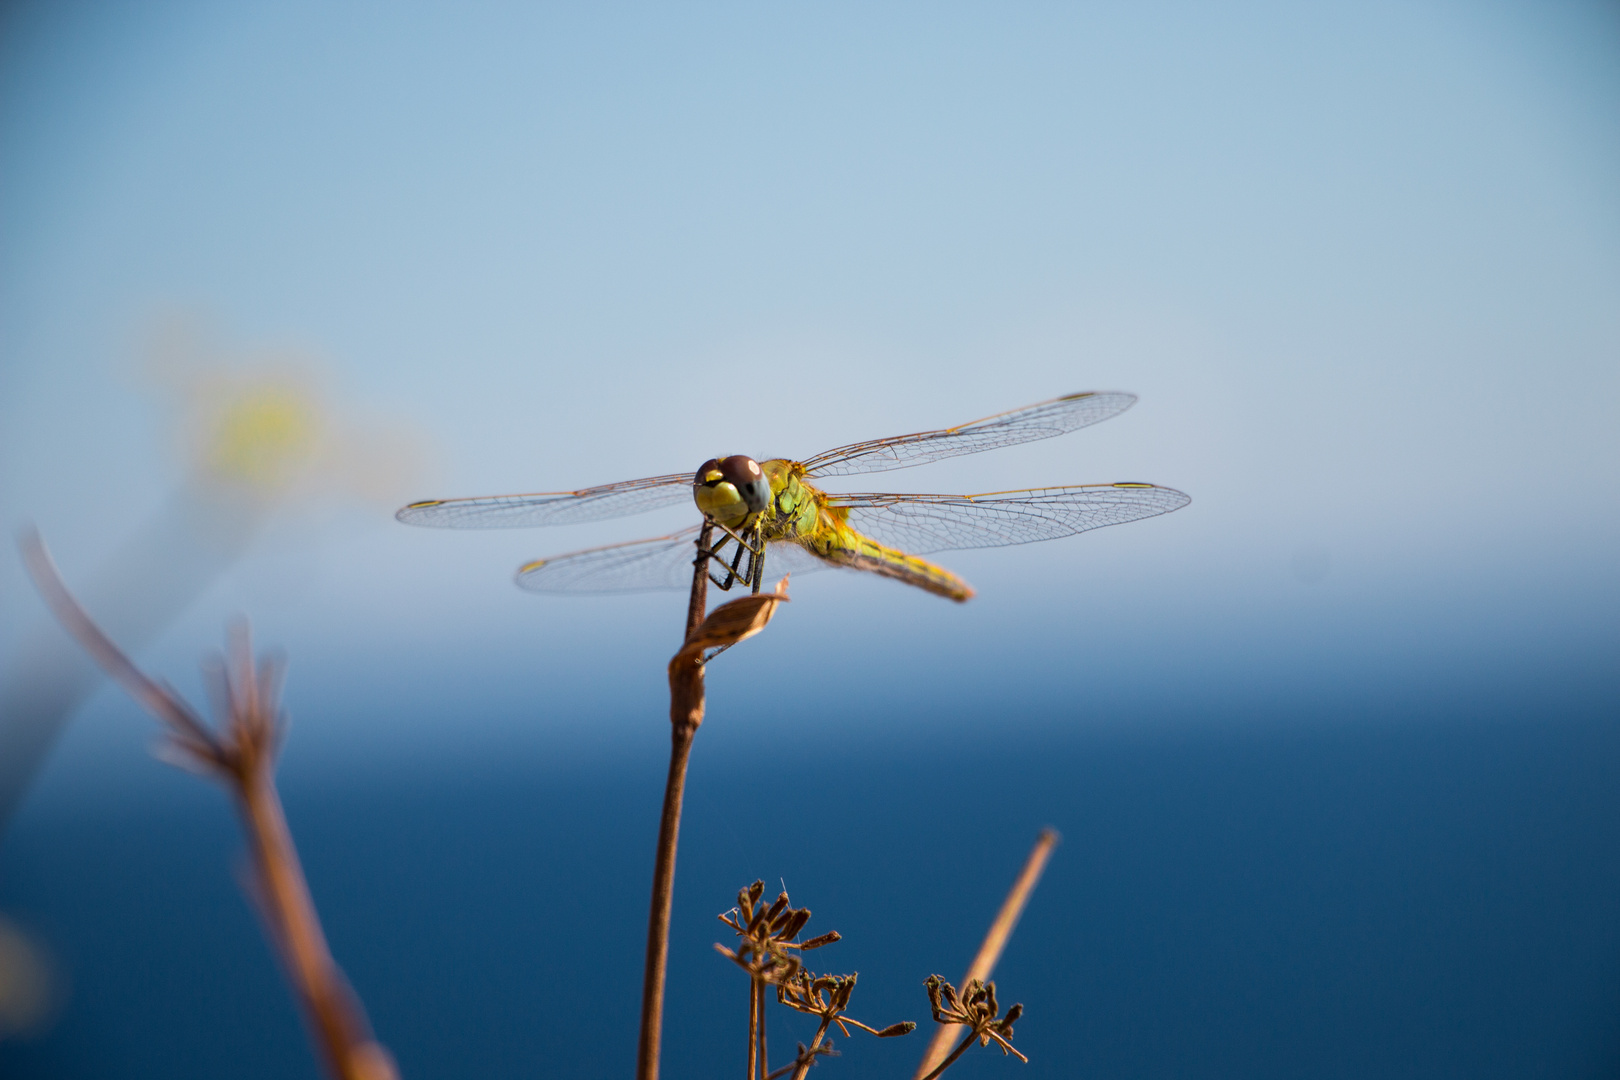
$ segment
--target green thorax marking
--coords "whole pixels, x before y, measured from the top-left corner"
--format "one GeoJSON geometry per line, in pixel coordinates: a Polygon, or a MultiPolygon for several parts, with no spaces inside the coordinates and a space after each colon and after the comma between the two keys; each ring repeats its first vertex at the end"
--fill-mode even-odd
{"type": "Polygon", "coordinates": [[[804,466],[797,462],[778,459],[762,463],[761,467],[772,488],[772,506],[760,517],[761,536],[767,541],[792,541],[825,558],[836,558],[840,553],[899,554],[867,538],[848,524],[847,508],[830,505],[825,493],[804,479],[804,466]]]}
{"type": "Polygon", "coordinates": [[[803,479],[804,467],[801,463],[780,459],[772,459],[760,464],[772,490],[772,504],[761,517],[760,524],[763,538],[768,541],[810,540],[824,531],[831,521],[823,522],[823,515],[832,516],[821,492],[803,479]]]}

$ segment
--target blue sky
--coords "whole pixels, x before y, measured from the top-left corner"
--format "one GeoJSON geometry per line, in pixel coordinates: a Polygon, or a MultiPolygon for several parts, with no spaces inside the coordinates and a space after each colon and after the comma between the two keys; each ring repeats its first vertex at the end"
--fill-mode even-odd
{"type": "MultiPolygon", "coordinates": [[[[236,611],[294,654],[294,695],[368,682],[490,704],[465,721],[476,732],[499,700],[549,700],[625,717],[652,708],[681,600],[665,596],[578,602],[522,595],[509,576],[527,558],[678,527],[689,510],[550,531],[441,535],[394,525],[387,510],[405,498],[562,488],[688,468],[716,452],[802,456],[848,440],[948,424],[1079,389],[1131,389],[1143,400],[1122,418],[1063,439],[875,478],[858,486],[933,491],[1142,478],[1188,490],[1194,504],[1170,517],[1031,548],[944,557],[981,590],[962,610],[886,583],[823,574],[795,583],[795,605],[737,674],[798,657],[836,673],[854,695],[881,695],[901,669],[919,694],[999,694],[1002,681],[1049,698],[1090,661],[1134,689],[1214,676],[1238,687],[1384,665],[1456,676],[1549,653],[1577,666],[1613,648],[1620,519],[1620,363],[1620,23],[1599,4],[973,6],[479,7],[280,5],[17,6],[0,63],[0,324],[0,515],[41,525],[70,577],[86,578],[183,483],[175,416],[140,365],[142,335],[178,311],[208,327],[232,362],[301,364],[341,425],[404,433],[413,455],[368,501],[301,489],[240,561],[151,648],[149,659],[179,673],[236,611]],[[995,659],[983,684],[956,675],[987,649],[995,659]]],[[[17,566],[0,567],[0,642],[18,643],[40,615],[17,566]]],[[[422,711],[394,723],[432,743],[435,722],[422,711]]]]}

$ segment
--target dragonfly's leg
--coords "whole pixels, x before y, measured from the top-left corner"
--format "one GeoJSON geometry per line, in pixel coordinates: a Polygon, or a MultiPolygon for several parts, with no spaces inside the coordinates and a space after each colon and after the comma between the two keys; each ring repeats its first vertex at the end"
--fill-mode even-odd
{"type": "MultiPolygon", "coordinates": [[[[747,532],[748,540],[732,535],[738,542],[739,548],[731,564],[731,570],[735,574],[744,550],[748,552],[749,562],[743,580],[751,584],[753,593],[760,593],[763,576],[766,545],[757,526],[747,532]]],[[[732,646],[727,644],[710,651],[704,658],[705,664],[732,646]]],[[[728,583],[732,580],[728,574],[728,583]]]]}
{"type": "Polygon", "coordinates": [[[744,544],[739,543],[729,566],[728,577],[728,582],[734,583],[739,579],[744,579],[744,575],[738,573],[738,569],[744,555],[748,554],[752,559],[752,554],[749,548],[744,544]]]}
{"type": "Polygon", "coordinates": [[[762,551],[763,543],[758,540],[758,526],[746,530],[742,536],[723,524],[716,522],[716,526],[725,534],[720,541],[712,546],[710,554],[726,566],[722,552],[728,542],[735,543],[736,549],[730,561],[724,582],[710,573],[710,580],[723,591],[727,591],[740,580],[746,582],[754,582],[756,577],[754,564],[757,552],[762,551]],[[747,569],[740,569],[744,553],[750,557],[747,569]]]}
{"type": "Polygon", "coordinates": [[[752,593],[757,594],[761,591],[763,581],[766,552],[766,545],[756,531],[755,536],[757,546],[750,551],[750,571],[752,587],[752,593]]]}
{"type": "MultiPolygon", "coordinates": [[[[726,579],[722,581],[710,574],[711,580],[723,591],[727,591],[743,577],[738,571],[738,567],[747,549],[739,544],[727,568],[726,579]]],[[[721,565],[726,565],[722,558],[721,565]]]]}
{"type": "MultiPolygon", "coordinates": [[[[754,530],[746,530],[742,535],[721,523],[716,522],[715,524],[725,535],[729,539],[741,545],[747,545],[746,535],[750,534],[754,530]]],[[[723,546],[724,539],[720,542],[723,546]]]]}
{"type": "MultiPolygon", "coordinates": [[[[712,545],[707,554],[723,567],[726,565],[723,551],[728,542],[736,540],[735,535],[723,525],[717,526],[726,533],[719,542],[712,545]]],[[[732,566],[723,580],[715,576],[713,571],[709,571],[710,581],[723,591],[729,591],[735,582],[735,566],[737,558],[733,557],[732,566]]],[[[740,558],[741,552],[740,545],[736,555],[740,558]]]]}

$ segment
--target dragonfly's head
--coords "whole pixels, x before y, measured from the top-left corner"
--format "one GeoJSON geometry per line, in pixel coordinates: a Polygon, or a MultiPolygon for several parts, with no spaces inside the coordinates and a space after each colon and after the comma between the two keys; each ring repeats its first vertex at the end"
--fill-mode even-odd
{"type": "Polygon", "coordinates": [[[694,498],[700,511],[720,524],[735,529],[743,526],[769,506],[771,499],[770,485],[758,463],[748,456],[735,455],[717,459],[710,459],[701,466],[694,479],[694,498]]]}

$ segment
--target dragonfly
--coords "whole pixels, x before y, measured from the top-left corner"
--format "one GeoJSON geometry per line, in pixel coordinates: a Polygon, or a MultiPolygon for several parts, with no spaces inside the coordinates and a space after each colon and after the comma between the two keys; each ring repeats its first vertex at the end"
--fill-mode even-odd
{"type": "Polygon", "coordinates": [[[1085,484],[968,494],[833,493],[821,486],[826,479],[894,470],[1061,435],[1118,415],[1137,401],[1129,392],[1092,392],[1072,394],[952,427],[844,445],[804,459],[756,459],[740,454],[711,458],[694,473],[676,473],[567,491],[428,500],[408,504],[395,515],[404,524],[453,528],[503,528],[586,523],[639,513],[694,500],[703,522],[673,534],[592,548],[529,562],[516,572],[519,586],[540,593],[611,593],[687,588],[701,565],[718,588],[761,587],[766,566],[795,573],[835,566],[872,573],[960,602],[975,594],[960,576],[922,557],[939,551],[998,547],[1052,539],[1167,513],[1189,504],[1190,496],[1171,488],[1140,482],[1085,484]]]}

